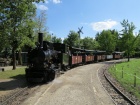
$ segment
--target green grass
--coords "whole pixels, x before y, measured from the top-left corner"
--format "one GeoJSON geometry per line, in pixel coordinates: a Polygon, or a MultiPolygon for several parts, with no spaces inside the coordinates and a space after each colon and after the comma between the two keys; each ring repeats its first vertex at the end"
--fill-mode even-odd
{"type": "Polygon", "coordinates": [[[115,77],[118,82],[120,82],[121,85],[128,91],[139,98],[140,100],[140,59],[131,59],[130,62],[124,62],[117,64],[115,65],[117,66],[112,66],[109,70],[109,71],[113,77],[115,77]],[[136,79],[136,87],[135,84],[135,80],[136,79]],[[136,78],[135,78],[135,74],[136,74],[136,78]]]}
{"type": "Polygon", "coordinates": [[[13,79],[11,78],[16,79],[21,79],[25,78],[25,67],[21,68],[17,68],[16,70],[9,70],[2,72],[0,72],[0,79],[13,79]]]}

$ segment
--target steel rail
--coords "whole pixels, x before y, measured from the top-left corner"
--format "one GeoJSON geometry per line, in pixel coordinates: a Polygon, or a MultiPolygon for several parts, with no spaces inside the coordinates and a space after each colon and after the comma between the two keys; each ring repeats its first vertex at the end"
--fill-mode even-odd
{"type": "Polygon", "coordinates": [[[105,79],[106,77],[106,79],[116,91],[118,93],[129,103],[132,105],[136,105],[136,103],[134,102],[121,91],[113,84],[115,83],[112,83],[112,82],[107,76],[105,72],[106,71],[103,72],[105,79]]]}
{"type": "Polygon", "coordinates": [[[22,93],[27,89],[29,88],[27,87],[23,88],[22,90],[20,90],[14,94],[13,92],[13,95],[12,95],[1,103],[0,104],[1,105],[7,105],[10,101],[11,103],[13,99],[18,96],[22,93]]]}

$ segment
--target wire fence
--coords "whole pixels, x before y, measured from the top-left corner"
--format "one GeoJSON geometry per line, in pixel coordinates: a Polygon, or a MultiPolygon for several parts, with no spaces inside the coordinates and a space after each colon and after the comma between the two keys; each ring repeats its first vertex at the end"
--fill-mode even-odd
{"type": "Polygon", "coordinates": [[[134,68],[130,68],[128,65],[129,69],[132,69],[134,72],[131,73],[127,72],[126,68],[125,68],[122,66],[121,70],[119,67],[118,69],[115,63],[114,64],[111,68],[110,68],[113,74],[117,79],[117,80],[121,82],[122,85],[123,83],[123,85],[128,87],[129,88],[134,88],[139,90],[140,92],[140,76],[139,78],[140,75],[139,76],[136,74],[140,74],[140,70],[139,66],[137,69],[139,70],[134,70],[134,68]]]}

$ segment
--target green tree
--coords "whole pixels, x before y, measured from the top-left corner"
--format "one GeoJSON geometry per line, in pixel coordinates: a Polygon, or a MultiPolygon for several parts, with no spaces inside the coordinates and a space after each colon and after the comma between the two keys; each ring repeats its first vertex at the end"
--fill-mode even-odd
{"type": "Polygon", "coordinates": [[[43,37],[44,41],[50,41],[51,43],[52,35],[48,32],[46,33],[45,33],[43,37]]]}
{"type": "Polygon", "coordinates": [[[120,49],[118,45],[119,43],[119,35],[118,30],[117,32],[114,28],[114,30],[110,30],[113,38],[115,42],[116,47],[115,45],[115,51],[120,51],[120,49]]]}
{"type": "MultiPolygon", "coordinates": [[[[135,53],[136,57],[140,57],[140,36],[138,35],[136,42],[136,47],[135,51],[137,51],[135,53]]],[[[140,33],[140,32],[139,31],[139,33],[140,33]]]]}
{"type": "Polygon", "coordinates": [[[38,15],[37,14],[35,18],[34,19],[35,23],[36,21],[35,30],[36,28],[35,32],[38,33],[43,33],[47,31],[46,22],[47,24],[47,15],[45,10],[41,10],[38,15]]]}
{"type": "Polygon", "coordinates": [[[18,46],[16,50],[17,50],[19,54],[17,55],[19,55],[18,58],[18,64],[22,65],[22,58],[21,54],[22,50],[25,46],[32,47],[36,46],[35,45],[35,40],[33,35],[34,31],[33,31],[35,23],[35,22],[30,19],[25,21],[18,27],[17,35],[18,34],[19,35],[17,39],[17,46],[18,46]]]}
{"type": "Polygon", "coordinates": [[[79,47],[80,42],[79,44],[80,40],[79,42],[80,39],[79,38],[79,34],[73,31],[70,31],[69,36],[68,34],[68,38],[65,38],[63,42],[64,44],[68,44],[70,46],[79,47]]]}
{"type": "Polygon", "coordinates": [[[1,29],[0,30],[0,34],[2,37],[7,39],[6,42],[8,42],[10,46],[11,44],[12,49],[12,53],[13,57],[12,56],[13,62],[13,69],[16,69],[16,58],[15,53],[16,49],[20,46],[18,46],[20,42],[18,41],[23,39],[20,38],[22,38],[19,33],[22,22],[23,23],[27,20],[31,18],[34,13],[36,9],[34,8],[35,6],[31,3],[35,1],[38,2],[43,0],[21,0],[23,1],[16,0],[12,1],[14,0],[4,0],[0,2],[0,18],[1,26],[0,24],[1,29]]]}
{"type": "Polygon", "coordinates": [[[45,34],[43,39],[46,41],[49,41],[53,43],[62,43],[62,39],[60,38],[58,38],[52,34],[48,33],[46,34],[45,34]]]}
{"type": "Polygon", "coordinates": [[[62,43],[62,39],[60,38],[55,37],[57,36],[52,36],[51,42],[52,41],[54,43],[62,43]]]}
{"type": "MultiPolygon", "coordinates": [[[[35,23],[34,30],[34,35],[37,41],[38,35],[38,33],[43,33],[44,34],[44,38],[45,40],[47,36],[51,37],[47,30],[48,29],[46,25],[47,21],[47,17],[46,10],[42,10],[33,18],[35,19],[33,19],[35,23]]],[[[49,37],[49,39],[50,39],[50,38],[49,37]]]]}
{"type": "Polygon", "coordinates": [[[136,41],[139,35],[139,33],[137,37],[136,38],[133,34],[133,30],[134,31],[136,27],[135,26],[132,22],[130,23],[129,24],[128,20],[123,20],[123,22],[121,22],[121,24],[123,28],[121,36],[121,40],[120,38],[121,41],[121,45],[125,52],[126,52],[128,58],[128,62],[130,60],[130,56],[134,54],[136,47],[136,41]]]}
{"type": "Polygon", "coordinates": [[[88,49],[93,50],[94,48],[94,43],[95,45],[93,38],[87,37],[85,37],[85,38],[81,40],[82,44],[82,46],[86,49],[88,49]]]}
{"type": "Polygon", "coordinates": [[[100,47],[99,43],[97,43],[99,42],[94,39],[93,42],[93,50],[98,50],[100,47]]]}
{"type": "Polygon", "coordinates": [[[96,36],[96,41],[98,41],[100,48],[98,49],[103,50],[105,50],[107,54],[108,54],[112,53],[115,49],[116,48],[117,36],[115,31],[108,30],[104,30],[100,33],[97,33],[96,36]]]}

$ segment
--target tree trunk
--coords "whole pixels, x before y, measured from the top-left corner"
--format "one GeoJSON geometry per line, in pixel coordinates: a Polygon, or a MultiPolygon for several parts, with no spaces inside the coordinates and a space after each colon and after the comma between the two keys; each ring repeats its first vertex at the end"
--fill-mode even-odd
{"type": "Polygon", "coordinates": [[[130,60],[130,52],[128,52],[128,63],[130,60]]]}
{"type": "Polygon", "coordinates": [[[22,65],[22,59],[21,52],[21,48],[18,53],[18,59],[19,65],[22,65]]]}
{"type": "MultiPolygon", "coordinates": [[[[13,46],[11,47],[13,47],[12,51],[13,59],[12,57],[13,63],[13,70],[17,69],[16,68],[16,57],[15,53],[16,47],[15,49],[16,43],[17,42],[13,41],[13,46]]],[[[14,26],[13,33],[14,35],[16,31],[16,28],[14,26]]]]}
{"type": "Polygon", "coordinates": [[[15,48],[13,46],[12,52],[13,58],[12,56],[13,64],[13,70],[17,69],[16,68],[16,57],[15,52],[15,48]]]}

